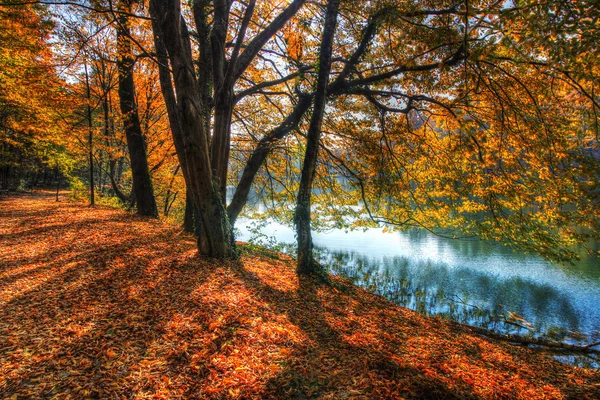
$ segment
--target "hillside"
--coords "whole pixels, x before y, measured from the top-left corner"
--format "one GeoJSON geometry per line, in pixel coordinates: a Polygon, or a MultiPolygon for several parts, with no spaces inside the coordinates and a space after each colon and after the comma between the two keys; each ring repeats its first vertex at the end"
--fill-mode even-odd
{"type": "Polygon", "coordinates": [[[589,399],[600,398],[600,373],[564,365],[525,349],[481,337],[448,322],[418,315],[334,277],[332,286],[320,285],[308,279],[298,279],[289,259],[247,253],[237,262],[218,262],[197,257],[193,238],[175,227],[117,210],[62,201],[57,203],[49,194],[39,193],[0,198],[0,398],[14,399],[29,398],[162,398],[327,399],[366,398],[452,398],[589,399]]]}

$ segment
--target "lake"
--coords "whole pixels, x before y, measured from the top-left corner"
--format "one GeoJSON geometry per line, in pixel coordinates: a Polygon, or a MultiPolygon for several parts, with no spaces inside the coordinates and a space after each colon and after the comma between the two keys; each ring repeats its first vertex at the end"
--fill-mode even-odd
{"type": "MultiPolygon", "coordinates": [[[[401,232],[387,232],[380,228],[372,228],[365,231],[347,231],[336,229],[313,235],[317,258],[333,273],[348,277],[356,283],[397,303],[426,315],[437,315],[464,323],[483,327],[503,333],[516,333],[547,337],[572,343],[587,343],[600,339],[600,259],[586,255],[576,264],[555,264],[537,256],[517,251],[502,245],[477,239],[448,239],[439,237],[429,232],[415,229],[401,232]]],[[[259,230],[251,228],[254,221],[240,218],[237,223],[237,240],[261,242],[265,244],[284,243],[291,244],[295,242],[293,229],[272,221],[262,224],[259,230]]],[[[559,360],[585,366],[598,368],[598,362],[593,359],[584,359],[562,356],[559,360]]]]}

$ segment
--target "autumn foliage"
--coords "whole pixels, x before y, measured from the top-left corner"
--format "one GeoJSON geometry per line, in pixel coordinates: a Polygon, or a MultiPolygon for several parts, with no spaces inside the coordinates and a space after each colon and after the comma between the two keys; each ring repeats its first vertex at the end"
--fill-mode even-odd
{"type": "Polygon", "coordinates": [[[528,350],[489,340],[449,322],[421,316],[356,287],[334,276],[332,286],[316,284],[311,278],[297,278],[291,260],[275,254],[270,257],[246,253],[239,261],[216,262],[197,256],[194,239],[175,227],[108,208],[90,208],[78,203],[56,202],[43,192],[0,199],[0,392],[3,398],[119,398],[242,398],[246,399],[279,398],[368,399],[377,398],[592,399],[600,397],[600,376],[598,372],[566,366],[528,350]]]}
{"type": "Polygon", "coordinates": [[[59,164],[66,172],[70,163],[65,157],[65,148],[69,141],[63,134],[66,130],[64,122],[60,117],[66,108],[66,96],[62,81],[57,76],[53,63],[52,53],[46,42],[52,30],[53,25],[47,12],[39,6],[33,6],[14,8],[0,4],[0,188],[17,187],[21,176],[45,168],[54,169],[59,164]]]}

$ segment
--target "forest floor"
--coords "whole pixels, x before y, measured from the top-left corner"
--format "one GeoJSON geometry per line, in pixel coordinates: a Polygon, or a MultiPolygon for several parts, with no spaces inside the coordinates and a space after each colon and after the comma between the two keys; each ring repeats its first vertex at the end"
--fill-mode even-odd
{"type": "Polygon", "coordinates": [[[0,198],[0,399],[85,398],[141,398],[191,399],[195,398],[370,399],[420,398],[433,399],[473,398],[494,399],[600,399],[600,372],[564,365],[532,351],[482,337],[458,325],[434,318],[424,317],[356,287],[341,278],[332,277],[332,286],[296,277],[292,261],[284,256],[244,254],[239,261],[220,262],[196,256],[193,238],[176,227],[113,209],[55,200],[48,192],[0,198]]]}

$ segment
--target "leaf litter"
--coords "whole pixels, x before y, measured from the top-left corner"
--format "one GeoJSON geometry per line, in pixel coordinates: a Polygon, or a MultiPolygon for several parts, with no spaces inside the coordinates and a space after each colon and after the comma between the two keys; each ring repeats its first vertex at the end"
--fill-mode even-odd
{"type": "Polygon", "coordinates": [[[274,257],[249,252],[236,261],[216,261],[197,256],[194,239],[176,227],[113,209],[66,202],[54,202],[50,195],[43,192],[0,199],[0,399],[254,399],[271,398],[366,399],[435,398],[454,399],[600,399],[600,373],[565,365],[532,351],[482,337],[461,327],[439,319],[423,317],[333,276],[331,286],[295,276],[293,261],[281,255],[274,257]]]}

